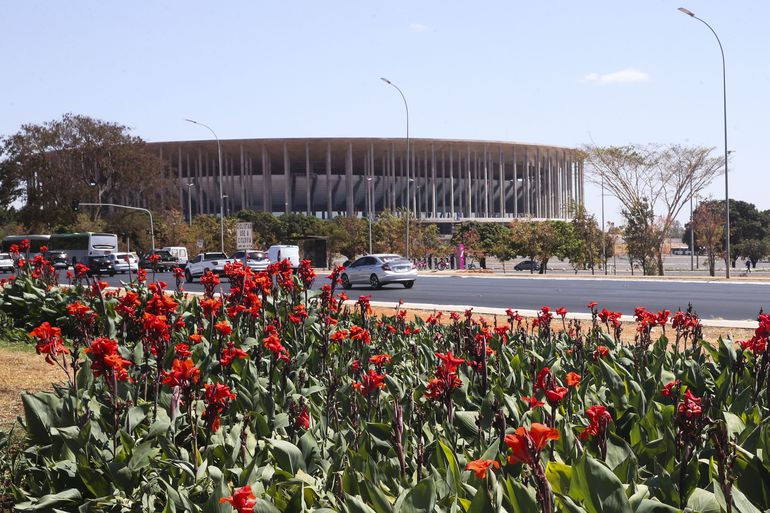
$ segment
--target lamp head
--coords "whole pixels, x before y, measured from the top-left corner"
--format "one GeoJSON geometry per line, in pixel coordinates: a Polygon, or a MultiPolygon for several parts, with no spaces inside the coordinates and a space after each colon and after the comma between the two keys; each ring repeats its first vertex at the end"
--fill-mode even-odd
{"type": "Polygon", "coordinates": [[[685,8],[681,7],[677,9],[679,10],[679,11],[692,17],[695,17],[695,14],[691,11],[685,8]]]}
{"type": "Polygon", "coordinates": [[[380,77],[381,80],[390,85],[392,85],[391,81],[386,78],[382,77],[380,77]]]}
{"type": "Polygon", "coordinates": [[[198,122],[194,120],[187,118],[185,118],[185,121],[196,124],[198,124],[198,122]]]}

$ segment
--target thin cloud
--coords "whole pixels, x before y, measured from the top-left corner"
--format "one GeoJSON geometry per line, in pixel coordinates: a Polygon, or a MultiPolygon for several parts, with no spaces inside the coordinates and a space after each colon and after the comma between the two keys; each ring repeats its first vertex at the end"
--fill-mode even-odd
{"type": "Polygon", "coordinates": [[[632,68],[630,68],[604,74],[590,73],[583,78],[583,81],[593,83],[604,85],[614,84],[646,82],[650,80],[649,74],[640,70],[632,68]]]}
{"type": "Polygon", "coordinates": [[[432,29],[428,26],[420,23],[411,23],[408,27],[410,31],[415,32],[427,32],[431,30],[432,29]]]}

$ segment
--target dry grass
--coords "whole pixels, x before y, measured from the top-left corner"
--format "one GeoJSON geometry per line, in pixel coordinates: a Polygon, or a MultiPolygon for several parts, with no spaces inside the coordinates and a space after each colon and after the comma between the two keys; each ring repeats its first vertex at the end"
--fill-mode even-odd
{"type": "Polygon", "coordinates": [[[35,391],[50,390],[53,383],[59,383],[64,377],[63,372],[57,367],[49,365],[45,362],[44,357],[16,348],[6,346],[0,348],[0,430],[7,430],[15,423],[17,416],[22,415],[22,408],[20,394],[26,391],[31,392],[35,391]]]}

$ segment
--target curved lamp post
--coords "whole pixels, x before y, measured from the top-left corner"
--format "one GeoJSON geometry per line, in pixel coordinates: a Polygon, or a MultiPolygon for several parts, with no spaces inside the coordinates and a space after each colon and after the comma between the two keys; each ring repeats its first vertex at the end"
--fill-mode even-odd
{"type": "Polygon", "coordinates": [[[406,111],[406,167],[407,189],[407,200],[406,223],[406,258],[410,259],[410,241],[409,237],[410,215],[410,186],[409,182],[410,178],[410,151],[409,128],[409,112],[407,100],[399,87],[386,78],[381,77],[382,81],[396,89],[402,97],[406,111]]]}
{"type": "Polygon", "coordinates": [[[222,175],[222,156],[220,140],[212,128],[205,124],[191,119],[186,118],[185,121],[205,127],[212,133],[217,142],[218,154],[219,182],[219,193],[220,215],[220,229],[221,251],[224,254],[224,201],[222,175]]]}
{"type": "Polygon", "coordinates": [[[724,51],[720,40],[714,29],[705,21],[686,8],[680,7],[679,11],[703,23],[712,33],[715,37],[718,43],[722,58],[723,98],[724,141],[725,191],[725,205],[726,209],[725,218],[726,263],[726,279],[730,278],[731,257],[730,246],[730,228],[728,166],[728,155],[729,157],[727,137],[728,132],[727,127],[726,81],[726,71],[724,51]]]}

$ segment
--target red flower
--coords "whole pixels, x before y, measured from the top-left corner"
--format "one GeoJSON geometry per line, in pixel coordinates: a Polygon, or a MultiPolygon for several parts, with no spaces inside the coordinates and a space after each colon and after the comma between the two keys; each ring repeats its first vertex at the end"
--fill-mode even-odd
{"type": "Polygon", "coordinates": [[[306,430],[309,429],[310,421],[308,409],[306,404],[302,403],[294,419],[294,427],[298,429],[302,429],[306,430]]]}
{"type": "Polygon", "coordinates": [[[376,366],[381,366],[390,363],[391,355],[386,353],[374,355],[369,358],[369,362],[376,366]]]}
{"type": "Polygon", "coordinates": [[[487,472],[490,468],[496,469],[500,469],[500,463],[496,460],[485,460],[479,459],[468,462],[465,469],[473,472],[475,476],[479,479],[485,479],[487,476],[487,472]]]}
{"type": "Polygon", "coordinates": [[[599,304],[595,301],[592,301],[587,304],[588,309],[592,310],[599,304]]]}
{"type": "Polygon", "coordinates": [[[348,336],[348,331],[343,329],[335,332],[331,335],[330,340],[333,342],[338,342],[338,343],[345,340],[348,336]]]}
{"type": "Polygon", "coordinates": [[[361,342],[366,345],[368,345],[371,343],[371,339],[369,331],[357,325],[352,325],[350,331],[350,336],[351,340],[357,340],[361,342]]]}
{"type": "Polygon", "coordinates": [[[235,342],[230,341],[224,349],[223,349],[221,358],[220,359],[220,366],[226,367],[230,365],[234,359],[245,359],[248,355],[244,350],[235,347],[235,342]]]}
{"type": "Polygon", "coordinates": [[[41,325],[31,331],[28,335],[38,339],[36,346],[37,355],[46,354],[45,358],[46,362],[52,365],[56,362],[53,361],[61,354],[69,354],[69,350],[63,346],[63,341],[61,337],[61,328],[51,326],[49,322],[43,322],[41,325]]]}
{"type": "Polygon", "coordinates": [[[194,344],[196,344],[201,343],[203,339],[202,335],[195,333],[190,335],[189,335],[188,339],[194,344]]]}
{"type": "Polygon", "coordinates": [[[133,363],[128,360],[123,359],[120,354],[118,349],[118,345],[116,341],[105,337],[101,337],[92,341],[90,346],[83,351],[90,355],[92,360],[91,366],[94,376],[98,377],[104,375],[108,380],[114,376],[117,381],[124,381],[129,380],[128,372],[125,367],[133,363]]]}
{"type": "Polygon", "coordinates": [[[518,463],[525,463],[534,466],[538,459],[540,451],[547,445],[550,440],[558,440],[560,436],[558,429],[549,427],[545,425],[537,423],[533,423],[529,431],[523,427],[519,427],[514,434],[510,434],[506,435],[504,441],[512,451],[508,458],[509,463],[513,464],[518,463]]]}
{"type": "Polygon", "coordinates": [[[546,398],[548,402],[551,406],[556,406],[561,403],[564,398],[568,392],[568,388],[560,386],[545,391],[546,398]]]}
{"type": "Polygon", "coordinates": [[[26,252],[30,251],[30,243],[29,239],[23,239],[20,243],[19,248],[20,246],[21,251],[26,252]]]}
{"type": "Polygon", "coordinates": [[[537,375],[536,382],[534,387],[534,391],[541,390],[545,390],[549,388],[553,380],[553,378],[548,367],[544,367],[537,375]]]}
{"type": "Polygon", "coordinates": [[[439,353],[435,353],[435,356],[442,360],[444,366],[447,372],[450,373],[456,372],[459,366],[460,365],[465,363],[464,359],[454,356],[450,351],[445,354],[439,353]]]}
{"type": "Polygon", "coordinates": [[[282,345],[280,340],[276,334],[272,334],[267,337],[263,339],[264,346],[272,352],[277,360],[280,361],[289,362],[290,358],[289,354],[286,348],[282,345]]]}
{"type": "Polygon", "coordinates": [[[579,385],[581,381],[581,375],[574,372],[569,372],[566,376],[566,383],[568,387],[575,387],[579,385]]]}
{"type": "Polygon", "coordinates": [[[377,373],[374,369],[369,369],[368,373],[363,374],[360,382],[354,382],[353,385],[354,389],[358,390],[363,396],[369,397],[375,392],[380,389],[384,389],[385,385],[384,381],[385,375],[377,373]]]}
{"type": "Polygon", "coordinates": [[[663,396],[668,397],[672,397],[672,389],[675,387],[678,393],[681,382],[677,379],[664,385],[661,392],[663,396]]]}
{"type": "Polygon", "coordinates": [[[521,399],[524,403],[528,404],[529,409],[534,409],[534,408],[543,406],[544,404],[543,402],[539,400],[534,396],[530,397],[531,396],[522,396],[521,399]]]}
{"type": "Polygon", "coordinates": [[[606,430],[607,426],[612,420],[612,416],[603,405],[594,405],[585,410],[585,414],[589,419],[589,426],[580,433],[579,437],[581,440],[585,440],[589,438],[589,436],[597,436],[601,433],[606,430]]]}
{"type": "Polygon", "coordinates": [[[246,484],[246,486],[234,490],[233,496],[220,498],[220,503],[229,502],[237,513],[252,513],[256,504],[256,500],[254,495],[250,486],[246,484]]]}
{"type": "Polygon", "coordinates": [[[594,358],[597,359],[600,357],[604,357],[608,355],[609,354],[609,350],[606,346],[600,345],[598,345],[594,354],[594,358]]]}
{"type": "Polygon", "coordinates": [[[701,398],[694,396],[688,388],[685,393],[682,401],[679,405],[678,410],[680,414],[684,414],[688,417],[699,417],[702,413],[701,402],[701,398]]]}
{"type": "Polygon", "coordinates": [[[203,418],[214,432],[218,431],[220,424],[220,420],[219,416],[229,405],[230,401],[234,400],[235,396],[227,385],[221,384],[205,384],[205,390],[204,397],[206,408],[202,415],[203,418]]]}
{"type": "Polygon", "coordinates": [[[232,329],[228,322],[223,320],[219,322],[214,325],[214,329],[222,336],[227,336],[231,334],[233,330],[232,329]]]}
{"type": "Polygon", "coordinates": [[[190,359],[181,360],[179,359],[174,359],[171,372],[163,372],[162,383],[172,388],[176,386],[184,388],[188,388],[199,381],[200,370],[196,368],[194,362],[190,359]]]}
{"type": "Polygon", "coordinates": [[[564,307],[558,307],[555,313],[563,318],[565,317],[567,313],[567,309],[564,307]]]}

